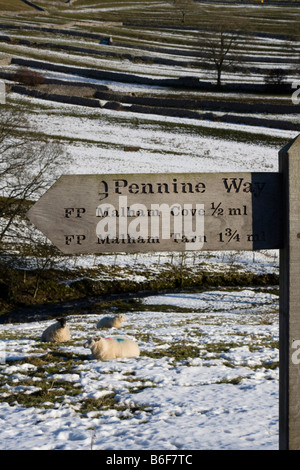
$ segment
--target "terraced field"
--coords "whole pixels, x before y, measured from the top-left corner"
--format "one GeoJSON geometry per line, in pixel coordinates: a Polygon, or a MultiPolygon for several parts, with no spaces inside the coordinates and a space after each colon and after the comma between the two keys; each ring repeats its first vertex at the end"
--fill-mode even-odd
{"type": "Polygon", "coordinates": [[[52,95],[72,95],[73,103],[118,110],[122,113],[130,111],[139,114],[156,114],[238,124],[244,124],[291,130],[299,130],[297,118],[300,108],[290,101],[298,75],[300,51],[298,24],[299,18],[299,8],[291,6],[280,8],[276,6],[246,4],[242,7],[228,4],[209,4],[198,2],[178,2],[174,4],[159,2],[120,2],[116,8],[102,2],[73,2],[67,5],[62,2],[37,2],[45,11],[36,11],[34,18],[23,13],[16,18],[5,16],[0,26],[0,61],[12,64],[0,67],[1,76],[11,84],[15,82],[14,72],[21,67],[39,71],[43,77],[43,87],[37,84],[29,89],[13,88],[14,93],[32,95],[39,98],[64,101],[52,95]],[[223,39],[226,46],[232,41],[229,52],[224,59],[221,78],[222,87],[216,88],[217,70],[213,58],[221,52],[220,24],[224,33],[223,39]],[[87,91],[67,88],[70,84],[88,83],[91,89],[87,91]],[[76,96],[81,98],[86,96],[96,101],[76,100],[76,96]],[[266,85],[265,81],[269,76],[271,84],[266,85]],[[107,88],[98,91],[101,84],[107,88]]]}

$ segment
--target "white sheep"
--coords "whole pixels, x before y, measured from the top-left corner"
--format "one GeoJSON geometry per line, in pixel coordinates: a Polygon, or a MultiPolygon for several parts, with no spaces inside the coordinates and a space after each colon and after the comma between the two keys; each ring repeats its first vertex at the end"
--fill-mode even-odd
{"type": "Polygon", "coordinates": [[[94,359],[107,360],[126,357],[126,358],[138,356],[140,355],[139,345],[134,341],[128,338],[116,337],[110,337],[106,338],[98,336],[89,339],[84,345],[85,348],[90,348],[92,353],[92,358],[94,359]]]}
{"type": "Polygon", "coordinates": [[[45,342],[62,342],[69,341],[71,337],[69,329],[67,325],[66,324],[66,319],[64,318],[60,318],[56,323],[52,324],[44,330],[41,340],[45,342]]]}
{"type": "Polygon", "coordinates": [[[114,327],[116,328],[120,328],[122,324],[126,319],[125,315],[121,314],[119,314],[113,317],[109,317],[107,316],[100,319],[97,324],[97,328],[101,329],[104,328],[110,328],[114,327]]]}

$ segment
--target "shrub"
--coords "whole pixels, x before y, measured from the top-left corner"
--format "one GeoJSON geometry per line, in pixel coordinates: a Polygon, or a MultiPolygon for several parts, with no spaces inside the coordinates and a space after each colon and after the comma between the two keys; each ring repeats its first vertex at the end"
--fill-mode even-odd
{"type": "Polygon", "coordinates": [[[284,69],[279,68],[275,68],[270,70],[265,77],[265,84],[272,86],[276,86],[279,87],[283,85],[285,81],[286,77],[286,73],[284,69]]]}
{"type": "Polygon", "coordinates": [[[13,78],[15,82],[16,81],[25,85],[31,86],[35,86],[39,84],[43,84],[45,80],[44,76],[38,72],[24,67],[23,67],[16,71],[13,78]]]}

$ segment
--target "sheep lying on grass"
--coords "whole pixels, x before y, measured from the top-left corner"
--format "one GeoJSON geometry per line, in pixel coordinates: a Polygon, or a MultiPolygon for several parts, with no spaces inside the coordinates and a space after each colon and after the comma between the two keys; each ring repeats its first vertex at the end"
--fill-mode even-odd
{"type": "Polygon", "coordinates": [[[92,358],[95,359],[106,360],[119,358],[140,356],[140,352],[139,348],[136,342],[127,338],[116,337],[112,338],[105,338],[98,336],[100,337],[94,337],[89,339],[84,345],[85,348],[90,348],[92,353],[92,358]]]}
{"type": "Polygon", "coordinates": [[[51,325],[43,332],[41,340],[45,342],[62,342],[69,341],[71,337],[69,329],[67,325],[66,324],[66,319],[64,318],[60,318],[57,322],[51,325]]]}
{"type": "Polygon", "coordinates": [[[110,328],[114,327],[116,328],[120,328],[122,324],[126,319],[125,315],[121,314],[116,315],[118,316],[110,317],[106,316],[99,320],[97,324],[97,328],[110,328]]]}

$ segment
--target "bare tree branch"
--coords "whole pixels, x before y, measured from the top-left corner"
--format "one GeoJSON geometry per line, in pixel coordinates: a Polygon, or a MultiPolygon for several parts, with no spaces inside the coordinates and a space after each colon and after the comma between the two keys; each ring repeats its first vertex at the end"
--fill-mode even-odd
{"type": "Polygon", "coordinates": [[[216,78],[217,86],[221,86],[222,76],[225,66],[229,67],[240,61],[240,55],[238,54],[236,49],[238,45],[241,35],[241,31],[244,29],[242,24],[238,20],[234,24],[227,20],[219,23],[214,31],[209,34],[207,34],[199,39],[199,43],[202,51],[204,50],[206,54],[207,60],[213,64],[216,71],[216,78]]]}
{"type": "Polygon", "coordinates": [[[186,15],[189,13],[195,10],[196,7],[198,6],[196,1],[194,0],[173,0],[170,2],[175,9],[180,13],[181,17],[181,23],[185,25],[186,15]]]}
{"type": "MultiPolygon", "coordinates": [[[[40,136],[35,136],[33,130],[28,122],[25,118],[23,112],[16,109],[10,109],[5,106],[1,106],[0,109],[0,252],[3,251],[3,242],[8,233],[12,234],[16,234],[19,228],[18,223],[18,219],[24,217],[24,214],[28,208],[26,204],[28,200],[37,199],[49,186],[52,181],[54,170],[57,170],[57,166],[62,160],[63,150],[61,145],[52,142],[48,139],[40,136]]],[[[22,237],[22,232],[18,232],[18,238],[22,237]]]]}

